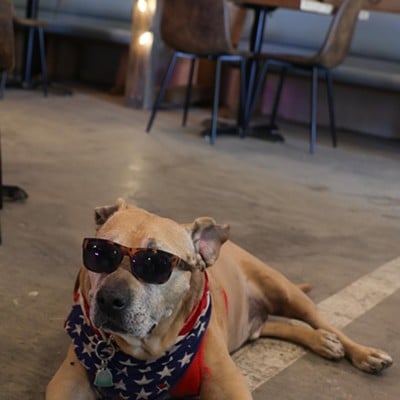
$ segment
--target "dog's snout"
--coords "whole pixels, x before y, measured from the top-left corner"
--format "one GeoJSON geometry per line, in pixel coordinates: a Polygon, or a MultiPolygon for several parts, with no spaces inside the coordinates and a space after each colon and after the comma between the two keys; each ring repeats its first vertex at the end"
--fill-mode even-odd
{"type": "Polygon", "coordinates": [[[103,312],[109,314],[122,311],[126,309],[130,301],[130,293],[128,287],[111,288],[103,287],[98,291],[96,299],[99,309],[103,312]]]}

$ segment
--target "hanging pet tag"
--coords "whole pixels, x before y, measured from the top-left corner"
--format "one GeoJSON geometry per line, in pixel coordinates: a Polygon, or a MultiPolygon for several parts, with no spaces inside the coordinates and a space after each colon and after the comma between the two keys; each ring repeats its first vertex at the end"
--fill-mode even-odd
{"type": "Polygon", "coordinates": [[[109,387],[113,386],[113,378],[111,372],[108,368],[104,368],[106,369],[99,369],[96,373],[94,381],[94,385],[98,386],[99,387],[109,387]]]}
{"type": "Polygon", "coordinates": [[[95,349],[95,353],[97,357],[101,360],[101,367],[97,370],[94,381],[94,385],[101,387],[113,387],[113,378],[112,374],[110,370],[107,366],[109,360],[113,357],[115,353],[115,349],[111,341],[111,337],[106,341],[102,340],[97,343],[95,349]]]}

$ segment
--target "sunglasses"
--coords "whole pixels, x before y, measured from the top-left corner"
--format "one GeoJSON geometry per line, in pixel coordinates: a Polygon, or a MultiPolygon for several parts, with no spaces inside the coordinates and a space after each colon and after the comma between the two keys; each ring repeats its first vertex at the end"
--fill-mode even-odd
{"type": "Polygon", "coordinates": [[[89,270],[96,273],[111,273],[117,270],[125,256],[129,256],[131,272],[139,281],[151,284],[162,284],[168,281],[174,268],[179,267],[185,270],[190,269],[190,265],[186,262],[177,256],[162,250],[143,248],[132,248],[124,246],[109,240],[94,238],[85,238],[83,241],[83,264],[89,270]]]}

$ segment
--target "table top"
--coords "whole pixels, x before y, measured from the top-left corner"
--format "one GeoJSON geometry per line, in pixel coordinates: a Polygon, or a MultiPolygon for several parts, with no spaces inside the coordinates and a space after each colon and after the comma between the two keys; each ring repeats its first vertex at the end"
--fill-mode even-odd
{"type": "MultiPolygon", "coordinates": [[[[315,6],[315,11],[328,12],[330,6],[338,6],[341,2],[341,0],[325,0],[321,1],[311,0],[231,0],[238,5],[249,6],[281,7],[302,10],[312,10],[312,7],[315,6]],[[329,6],[327,8],[323,6],[329,6]]],[[[389,12],[400,13],[400,0],[364,0],[363,10],[389,12]]]]}

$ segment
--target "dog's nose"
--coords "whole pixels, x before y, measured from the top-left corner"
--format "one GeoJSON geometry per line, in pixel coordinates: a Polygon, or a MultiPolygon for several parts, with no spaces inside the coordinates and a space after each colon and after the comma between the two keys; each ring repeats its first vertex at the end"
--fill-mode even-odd
{"type": "Polygon", "coordinates": [[[109,314],[122,311],[127,307],[130,301],[130,292],[128,288],[113,288],[103,287],[98,291],[96,299],[99,309],[103,312],[109,314]]]}

